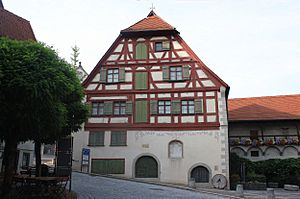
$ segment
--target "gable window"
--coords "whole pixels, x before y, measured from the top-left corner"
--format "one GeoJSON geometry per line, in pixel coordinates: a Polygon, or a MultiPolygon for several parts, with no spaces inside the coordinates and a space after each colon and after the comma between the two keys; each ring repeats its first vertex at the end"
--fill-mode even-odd
{"type": "Polygon", "coordinates": [[[176,141],[171,141],[169,144],[169,157],[172,158],[182,158],[183,156],[183,146],[182,142],[175,140],[176,141]]]}
{"type": "Polygon", "coordinates": [[[114,107],[113,111],[114,115],[125,115],[126,113],[126,103],[124,102],[114,102],[114,107]]]}
{"type": "Polygon", "coordinates": [[[155,42],[155,52],[159,52],[169,50],[170,48],[170,42],[168,41],[165,41],[161,42],[155,42]]]}
{"type": "Polygon", "coordinates": [[[184,114],[194,114],[194,101],[192,100],[184,100],[182,101],[181,102],[181,113],[184,114]]]}
{"type": "Polygon", "coordinates": [[[127,135],[126,131],[112,131],[111,134],[111,146],[126,146],[127,142],[127,135]]]}
{"type": "Polygon", "coordinates": [[[114,83],[119,82],[119,70],[117,69],[108,69],[107,72],[107,82],[110,83],[114,83]]]}
{"type": "Polygon", "coordinates": [[[104,146],[104,132],[90,132],[89,135],[89,144],[87,145],[92,146],[104,146]]]}
{"type": "Polygon", "coordinates": [[[170,80],[182,80],[182,67],[180,66],[174,66],[170,67],[170,80]]]}
{"type": "Polygon", "coordinates": [[[161,114],[170,114],[171,112],[171,101],[158,101],[158,113],[161,114]]]}
{"type": "Polygon", "coordinates": [[[102,102],[93,102],[92,105],[92,116],[95,116],[104,115],[104,103],[102,102]]]}

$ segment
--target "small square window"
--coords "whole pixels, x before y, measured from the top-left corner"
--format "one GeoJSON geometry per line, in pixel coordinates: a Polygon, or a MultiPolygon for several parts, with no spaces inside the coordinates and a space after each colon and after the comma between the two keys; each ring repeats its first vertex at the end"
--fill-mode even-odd
{"type": "Polygon", "coordinates": [[[155,42],[155,52],[158,52],[170,50],[170,42],[168,41],[164,41],[162,42],[155,42]]]}
{"type": "Polygon", "coordinates": [[[194,114],[194,101],[192,100],[184,100],[182,101],[181,102],[181,113],[184,114],[194,114]]]}
{"type": "Polygon", "coordinates": [[[158,104],[158,113],[161,114],[171,114],[171,101],[159,101],[158,104]]]}
{"type": "Polygon", "coordinates": [[[170,80],[174,80],[174,81],[178,80],[182,80],[183,79],[182,72],[182,67],[180,66],[173,66],[171,67],[170,68],[170,80]]]}
{"type": "Polygon", "coordinates": [[[107,72],[107,82],[110,83],[114,83],[119,82],[119,70],[117,69],[108,69],[107,72]]]}
{"type": "Polygon", "coordinates": [[[127,140],[127,135],[126,131],[112,131],[111,134],[111,146],[126,146],[127,142],[126,144],[127,140]]]}
{"type": "Polygon", "coordinates": [[[89,135],[89,144],[87,145],[92,146],[104,146],[104,132],[90,132],[89,135]]]}
{"type": "Polygon", "coordinates": [[[124,102],[115,102],[114,105],[114,115],[125,115],[126,113],[126,103],[124,102]]]}
{"type": "Polygon", "coordinates": [[[104,103],[102,102],[93,102],[92,105],[92,116],[95,116],[104,115],[104,103]]]}
{"type": "Polygon", "coordinates": [[[251,151],[251,157],[259,157],[259,151],[251,151]]]}

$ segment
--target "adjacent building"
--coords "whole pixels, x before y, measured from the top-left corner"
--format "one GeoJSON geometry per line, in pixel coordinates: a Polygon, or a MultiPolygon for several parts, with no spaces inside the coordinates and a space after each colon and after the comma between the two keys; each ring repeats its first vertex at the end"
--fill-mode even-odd
{"type": "Polygon", "coordinates": [[[229,131],[230,151],[235,153],[242,157],[244,157],[254,161],[275,158],[298,158],[300,153],[299,138],[300,140],[300,94],[296,95],[291,95],[273,96],[261,97],[243,98],[229,99],[228,103],[229,111],[229,131]]]}
{"type": "Polygon", "coordinates": [[[85,131],[74,134],[74,168],[93,173],[118,175],[123,177],[153,180],[171,183],[188,184],[189,180],[195,180],[197,185],[206,186],[211,186],[211,179],[217,174],[222,177],[222,183],[229,177],[229,168],[227,108],[228,85],[223,81],[204,64],[180,36],[177,30],[157,15],[152,10],[148,16],[129,27],[123,30],[83,83],[85,90],[87,103],[91,105],[92,113],[85,125],[85,131]]]}

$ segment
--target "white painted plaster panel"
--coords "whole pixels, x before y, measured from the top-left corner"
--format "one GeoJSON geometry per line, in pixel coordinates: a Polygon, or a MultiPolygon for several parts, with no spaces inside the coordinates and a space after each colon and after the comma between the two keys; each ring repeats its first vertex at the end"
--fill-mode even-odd
{"type": "Polygon", "coordinates": [[[203,71],[203,70],[198,69],[197,72],[199,78],[207,78],[207,76],[203,71]]]}
{"type": "Polygon", "coordinates": [[[132,44],[128,44],[128,50],[129,52],[133,52],[133,45],[132,44]]]}
{"type": "Polygon", "coordinates": [[[150,94],[150,98],[155,98],[155,94],[150,94]]]}
{"type": "Polygon", "coordinates": [[[150,84],[150,89],[154,89],[154,88],[153,84],[150,84]]]}
{"type": "Polygon", "coordinates": [[[98,90],[102,90],[103,86],[101,83],[98,88],[98,90]]]}
{"type": "Polygon", "coordinates": [[[147,98],[147,94],[136,94],[135,97],[136,99],[147,98]]]}
{"type": "Polygon", "coordinates": [[[174,97],[178,97],[180,95],[178,93],[174,93],[174,97]]]}
{"type": "Polygon", "coordinates": [[[172,51],[172,58],[177,58],[177,57],[172,51]]]}
{"type": "Polygon", "coordinates": [[[204,116],[198,116],[198,122],[200,123],[204,122],[204,116]]]}
{"type": "Polygon", "coordinates": [[[137,67],[136,71],[137,70],[146,70],[145,67],[137,67]]]}
{"type": "Polygon", "coordinates": [[[127,98],[127,96],[108,96],[106,97],[92,97],[89,99],[94,100],[110,100],[119,99],[126,100],[127,98]]]}
{"type": "Polygon", "coordinates": [[[132,70],[131,67],[125,67],[126,72],[127,71],[131,71],[132,70]]]}
{"type": "Polygon", "coordinates": [[[179,43],[178,41],[174,41],[172,42],[173,44],[174,49],[182,49],[182,47],[179,43]]]}
{"type": "Polygon", "coordinates": [[[95,90],[98,84],[89,84],[87,88],[85,89],[88,90],[95,90]]]}
{"type": "Polygon", "coordinates": [[[110,55],[110,57],[106,60],[110,61],[114,61],[118,59],[119,55],[120,54],[114,54],[110,55]]]}
{"type": "Polygon", "coordinates": [[[181,93],[181,97],[194,97],[194,92],[187,92],[185,93],[181,93]]]}
{"type": "Polygon", "coordinates": [[[197,96],[203,96],[203,92],[199,92],[198,91],[197,96]]]}
{"type": "Polygon", "coordinates": [[[149,59],[154,59],[153,55],[151,54],[153,53],[149,53],[149,59]]]}
{"type": "Polygon", "coordinates": [[[181,123],[194,123],[195,121],[195,116],[181,116],[181,123]]]}
{"type": "Polygon", "coordinates": [[[100,73],[97,73],[93,80],[91,81],[94,82],[99,82],[100,80],[100,73]]]}
{"type": "Polygon", "coordinates": [[[167,40],[168,38],[163,36],[161,37],[153,37],[150,39],[151,41],[156,40],[167,40]]]}
{"type": "Polygon", "coordinates": [[[171,96],[171,94],[169,93],[164,93],[162,94],[158,94],[158,98],[170,98],[171,96]]]}
{"type": "Polygon", "coordinates": [[[215,113],[216,111],[216,103],[215,99],[206,99],[206,107],[207,113],[215,113]]]}
{"type": "Polygon", "coordinates": [[[120,62],[117,63],[119,64],[125,64],[125,62],[124,61],[120,61],[120,62]]]}
{"type": "Polygon", "coordinates": [[[197,64],[195,64],[195,68],[198,68],[201,67],[197,64]]]}
{"type": "Polygon", "coordinates": [[[171,123],[171,116],[159,116],[157,117],[158,119],[158,123],[171,123]]]}
{"type": "Polygon", "coordinates": [[[200,84],[197,80],[196,82],[196,87],[198,88],[202,86],[200,84]]]}
{"type": "Polygon", "coordinates": [[[206,92],[206,96],[215,96],[215,92],[206,92]]]}
{"type": "Polygon", "coordinates": [[[108,118],[89,118],[88,121],[90,123],[108,123],[108,118]]]}
{"type": "Polygon", "coordinates": [[[154,61],[150,60],[149,63],[157,63],[159,61],[154,60],[152,60],[154,61]]]}
{"type": "Polygon", "coordinates": [[[182,82],[180,83],[174,83],[174,87],[177,88],[185,88],[186,84],[187,83],[182,82]]]}
{"type": "Polygon", "coordinates": [[[137,41],[145,41],[145,39],[143,38],[138,38],[137,41]]]}
{"type": "Polygon", "coordinates": [[[177,51],[178,56],[181,57],[189,57],[189,54],[185,51],[177,51]]]}
{"type": "Polygon", "coordinates": [[[124,60],[124,54],[122,54],[120,58],[120,60],[124,60]]]}
{"type": "Polygon", "coordinates": [[[128,90],[132,89],[132,85],[130,84],[121,84],[120,87],[121,90],[128,90]]]}
{"type": "Polygon", "coordinates": [[[188,88],[193,88],[193,84],[191,82],[188,86],[188,88]]]}
{"type": "Polygon", "coordinates": [[[155,70],[160,70],[160,66],[152,66],[152,68],[150,69],[155,70]]]}
{"type": "Polygon", "coordinates": [[[156,72],[151,72],[152,77],[153,81],[162,81],[163,79],[163,73],[160,71],[156,72]]]}
{"type": "Polygon", "coordinates": [[[210,80],[203,80],[205,81],[201,81],[205,88],[206,87],[211,87],[216,85],[210,80]]]}
{"type": "Polygon", "coordinates": [[[155,123],[155,117],[150,117],[150,123],[155,123]]]}
{"type": "Polygon", "coordinates": [[[128,73],[127,71],[125,74],[125,82],[132,82],[132,73],[130,72],[128,73]]]}
{"type": "Polygon", "coordinates": [[[128,123],[128,117],[112,117],[110,121],[110,123],[128,123]]]}
{"type": "Polygon", "coordinates": [[[159,62],[165,63],[169,62],[169,60],[162,60],[159,62]]]}
{"type": "Polygon", "coordinates": [[[105,88],[107,90],[116,90],[117,89],[117,85],[106,85],[105,88]]]}
{"type": "Polygon", "coordinates": [[[114,62],[108,62],[105,64],[110,65],[112,65],[116,63],[114,62]]]}
{"type": "Polygon", "coordinates": [[[169,58],[169,53],[167,52],[164,57],[165,58],[169,58]]]}
{"type": "Polygon", "coordinates": [[[123,48],[123,44],[119,44],[114,51],[115,52],[121,52],[123,48]]]}
{"type": "Polygon", "coordinates": [[[146,63],[146,61],[138,61],[138,63],[146,63]]]}
{"type": "Polygon", "coordinates": [[[135,64],[137,62],[135,61],[128,61],[128,64],[135,64]]]}
{"type": "Polygon", "coordinates": [[[180,62],[180,59],[172,59],[171,62],[180,62]]]}
{"type": "Polygon", "coordinates": [[[178,123],[178,116],[174,116],[174,117],[173,120],[174,118],[174,123],[178,123]]]}
{"type": "Polygon", "coordinates": [[[156,85],[157,87],[162,89],[167,88],[172,88],[172,84],[168,83],[157,83],[156,85]]]}
{"type": "Polygon", "coordinates": [[[216,116],[207,116],[207,122],[216,122],[216,116]]]}
{"type": "Polygon", "coordinates": [[[160,59],[161,57],[162,59],[163,53],[164,52],[156,52],[154,53],[156,57],[156,58],[160,59]]]}

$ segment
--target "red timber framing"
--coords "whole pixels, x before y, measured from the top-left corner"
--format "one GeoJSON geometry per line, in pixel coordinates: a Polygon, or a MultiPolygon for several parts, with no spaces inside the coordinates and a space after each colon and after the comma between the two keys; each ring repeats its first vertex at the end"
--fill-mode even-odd
{"type": "Polygon", "coordinates": [[[121,33],[96,66],[88,77],[83,83],[88,103],[109,101],[113,102],[120,101],[128,102],[132,103],[132,113],[124,115],[112,115],[97,116],[96,118],[104,118],[107,120],[103,123],[91,122],[87,122],[84,129],[93,131],[98,130],[201,130],[214,130],[219,129],[219,122],[218,97],[221,87],[225,87],[229,91],[229,86],[215,74],[205,65],[182,39],[177,31],[165,30],[147,30],[145,31],[130,32],[122,31],[121,33]],[[194,100],[196,99],[203,101],[203,112],[194,114],[173,113],[160,115],[151,113],[151,101],[155,101],[166,100],[171,101],[194,100]],[[163,78],[164,74],[163,69],[167,66],[187,66],[188,70],[189,78],[178,81],[167,80],[163,78]],[[125,74],[125,80],[117,83],[104,83],[100,81],[101,77],[100,70],[115,69],[116,68],[124,70],[125,74]],[[135,105],[137,100],[147,100],[148,115],[146,123],[135,123],[135,105]],[[135,89],[136,72],[147,72],[147,89],[135,89]],[[146,44],[146,59],[136,59],[136,44],[141,43],[146,44]],[[155,42],[169,42],[169,49],[155,52],[155,42]],[[206,102],[211,99],[215,101],[215,112],[208,112],[206,102]],[[195,117],[192,123],[183,122],[182,118],[187,116],[195,117]],[[159,117],[169,117],[170,122],[166,123],[159,122],[159,117]],[[125,118],[126,122],[110,122],[115,118],[121,118],[125,118]],[[214,121],[207,121],[210,116],[214,117],[214,121]]]}

